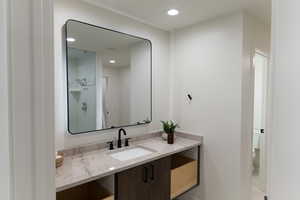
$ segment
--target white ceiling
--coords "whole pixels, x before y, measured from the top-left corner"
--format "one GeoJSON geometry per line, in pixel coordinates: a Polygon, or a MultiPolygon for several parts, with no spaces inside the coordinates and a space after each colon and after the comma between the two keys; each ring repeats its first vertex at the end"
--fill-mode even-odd
{"type": "Polygon", "coordinates": [[[169,30],[181,28],[205,20],[218,16],[224,15],[228,13],[244,9],[250,14],[269,24],[271,19],[271,0],[81,0],[91,4],[108,9],[118,13],[138,20],[143,22],[165,30],[169,30]],[[181,13],[177,16],[173,17],[166,15],[166,11],[172,8],[178,9],[181,13]]]}
{"type": "MultiPolygon", "coordinates": [[[[131,59],[130,50],[131,46],[137,43],[143,42],[146,45],[148,45],[148,41],[115,32],[109,30],[103,29],[85,24],[74,21],[69,21],[67,25],[67,37],[75,38],[77,40],[71,44],[69,41],[68,46],[70,47],[82,50],[97,52],[101,57],[104,66],[111,67],[126,67],[130,66],[130,57],[131,59]],[[115,59],[116,63],[112,64],[108,61],[115,59]]],[[[73,53],[73,57],[81,57],[81,55],[77,55],[73,53]]]]}

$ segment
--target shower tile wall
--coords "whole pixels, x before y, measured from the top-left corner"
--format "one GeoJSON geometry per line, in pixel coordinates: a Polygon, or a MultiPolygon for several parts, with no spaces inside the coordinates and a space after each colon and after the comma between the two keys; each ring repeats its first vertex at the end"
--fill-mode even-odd
{"type": "Polygon", "coordinates": [[[70,119],[70,127],[78,132],[86,130],[96,130],[96,53],[81,50],[73,48],[69,50],[69,66],[68,70],[69,78],[69,99],[70,107],[69,111],[70,119]]]}

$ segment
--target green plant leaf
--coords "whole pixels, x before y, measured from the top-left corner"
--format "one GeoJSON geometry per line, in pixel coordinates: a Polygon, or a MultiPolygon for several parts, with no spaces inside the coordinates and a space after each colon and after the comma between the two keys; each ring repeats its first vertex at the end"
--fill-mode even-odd
{"type": "Polygon", "coordinates": [[[169,134],[170,133],[174,133],[176,128],[180,126],[179,125],[171,120],[167,121],[161,121],[162,125],[163,123],[163,128],[165,132],[169,134]]]}

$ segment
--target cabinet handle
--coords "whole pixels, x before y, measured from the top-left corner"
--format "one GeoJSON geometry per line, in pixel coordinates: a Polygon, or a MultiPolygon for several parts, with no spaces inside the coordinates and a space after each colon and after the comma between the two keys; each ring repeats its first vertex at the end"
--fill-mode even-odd
{"type": "Polygon", "coordinates": [[[148,182],[148,168],[146,167],[144,167],[143,176],[143,182],[146,183],[148,182]]]}
{"type": "Polygon", "coordinates": [[[150,167],[151,167],[151,176],[150,178],[153,182],[154,180],[154,165],[152,163],[150,167]]]}

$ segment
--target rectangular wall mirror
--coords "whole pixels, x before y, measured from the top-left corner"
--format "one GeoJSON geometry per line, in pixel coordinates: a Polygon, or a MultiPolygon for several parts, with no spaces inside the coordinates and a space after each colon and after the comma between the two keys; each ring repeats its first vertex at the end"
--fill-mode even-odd
{"type": "Polygon", "coordinates": [[[68,20],[65,25],[67,73],[67,81],[68,123],[68,131],[72,134],[77,134],[114,128],[141,125],[151,122],[152,118],[152,46],[149,40],[116,31],[73,20],[68,20]]]}

